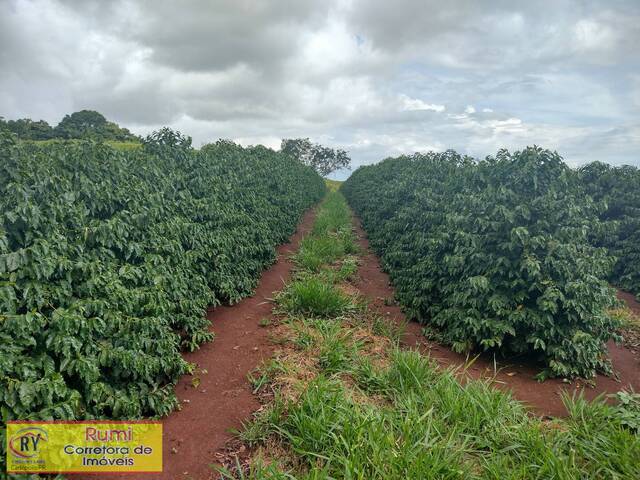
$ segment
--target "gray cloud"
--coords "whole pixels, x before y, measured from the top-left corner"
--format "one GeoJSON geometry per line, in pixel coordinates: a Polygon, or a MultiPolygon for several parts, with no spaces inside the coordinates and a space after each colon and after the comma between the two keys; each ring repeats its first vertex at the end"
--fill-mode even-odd
{"type": "Polygon", "coordinates": [[[27,116],[55,123],[67,112],[89,107],[142,134],[167,123],[193,136],[197,145],[221,137],[276,147],[282,137],[311,136],[314,140],[349,148],[356,165],[415,150],[452,148],[479,157],[496,152],[499,147],[518,148],[534,143],[558,150],[572,165],[598,159],[615,163],[639,163],[640,131],[640,57],[636,52],[640,39],[640,4],[634,0],[613,2],[576,0],[529,2],[451,0],[447,2],[406,0],[390,2],[364,0],[300,1],[193,1],[0,0],[0,115],[10,118],[27,116]]]}
{"type": "Polygon", "coordinates": [[[132,37],[153,51],[152,58],[158,62],[181,70],[194,71],[224,70],[239,64],[248,64],[259,70],[267,70],[277,67],[296,51],[297,39],[306,29],[313,28],[326,17],[328,3],[309,0],[290,0],[275,2],[264,0],[229,1],[225,2],[205,0],[191,1],[176,8],[176,2],[168,0],[154,1],[140,2],[136,7],[138,21],[134,27],[132,37]]]}

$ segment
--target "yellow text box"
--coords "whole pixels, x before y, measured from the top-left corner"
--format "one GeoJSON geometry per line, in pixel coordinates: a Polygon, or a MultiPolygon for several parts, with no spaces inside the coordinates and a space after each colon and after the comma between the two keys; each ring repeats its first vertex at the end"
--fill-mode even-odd
{"type": "Polygon", "coordinates": [[[11,421],[7,423],[7,473],[62,473],[85,472],[162,472],[162,426],[161,422],[145,421],[61,421],[45,422],[11,421]]]}

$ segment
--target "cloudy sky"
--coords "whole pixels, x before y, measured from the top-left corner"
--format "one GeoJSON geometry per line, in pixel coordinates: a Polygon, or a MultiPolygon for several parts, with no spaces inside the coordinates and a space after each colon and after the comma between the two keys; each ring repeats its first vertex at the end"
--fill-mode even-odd
{"type": "Polygon", "coordinates": [[[166,124],[192,136],[196,146],[222,137],[246,144],[262,144],[277,148],[282,137],[304,137],[349,150],[355,165],[376,162],[387,156],[416,151],[454,149],[480,158],[502,147],[516,149],[533,143],[558,150],[572,166],[593,160],[640,165],[640,1],[588,1],[362,0],[201,0],[183,1],[0,0],[0,117],[42,119],[55,125],[65,113],[87,108],[96,110],[140,135],[166,124]]]}

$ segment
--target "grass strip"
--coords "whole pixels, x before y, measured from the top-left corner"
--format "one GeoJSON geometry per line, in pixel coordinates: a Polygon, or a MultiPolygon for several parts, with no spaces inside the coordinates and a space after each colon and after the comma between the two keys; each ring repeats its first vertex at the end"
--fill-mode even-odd
{"type": "MultiPolygon", "coordinates": [[[[568,418],[547,420],[533,416],[507,392],[495,389],[489,381],[467,379],[461,371],[440,369],[427,355],[398,347],[399,330],[362,307],[360,299],[343,293],[349,280],[335,272],[358,265],[356,256],[344,254],[309,268],[300,261],[298,277],[287,287],[279,306],[287,316],[276,329],[275,334],[283,349],[252,377],[256,391],[275,391],[273,398],[246,426],[240,437],[255,450],[249,463],[222,473],[229,478],[276,479],[402,479],[407,478],[478,479],[640,479],[640,398],[631,392],[620,392],[617,405],[608,404],[604,397],[588,403],[582,396],[562,397],[569,413],[568,418]]],[[[350,232],[350,214],[340,195],[332,193],[322,206],[313,236],[340,242],[337,232],[350,232]]]]}

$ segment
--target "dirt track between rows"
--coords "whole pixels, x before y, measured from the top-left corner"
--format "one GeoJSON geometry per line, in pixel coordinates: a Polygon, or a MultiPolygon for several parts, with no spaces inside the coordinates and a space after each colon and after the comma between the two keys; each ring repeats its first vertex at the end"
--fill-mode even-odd
{"type": "MultiPolygon", "coordinates": [[[[498,360],[497,369],[494,369],[493,357],[488,355],[480,356],[467,371],[471,378],[494,378],[494,382],[497,387],[511,390],[515,398],[527,404],[533,412],[539,415],[558,416],[567,415],[561,396],[562,392],[572,393],[582,391],[587,399],[592,399],[601,394],[611,394],[630,386],[636,391],[640,391],[640,359],[629,350],[610,341],[608,347],[616,377],[598,375],[592,384],[582,381],[566,383],[559,379],[550,379],[540,383],[533,377],[541,370],[535,366],[498,360]]],[[[400,323],[405,321],[405,317],[398,305],[387,305],[395,292],[390,285],[388,275],[381,270],[379,259],[370,251],[366,234],[356,220],[356,230],[359,242],[365,253],[361,256],[362,262],[359,272],[359,279],[356,285],[361,292],[372,301],[372,305],[379,313],[396,322],[400,323]]],[[[407,346],[416,346],[436,360],[443,367],[460,367],[468,361],[465,355],[457,354],[446,347],[430,341],[422,335],[422,326],[416,322],[408,322],[403,342],[407,346]]],[[[621,293],[620,298],[626,301],[632,309],[640,307],[632,295],[621,293]]]]}
{"type": "MultiPolygon", "coordinates": [[[[163,418],[164,440],[164,473],[139,476],[146,479],[182,479],[205,480],[217,477],[211,466],[233,436],[233,432],[261,406],[247,379],[247,374],[274,353],[275,346],[270,340],[270,329],[259,326],[260,318],[272,318],[272,295],[281,289],[292,273],[293,264],[289,258],[297,249],[303,236],[310,231],[316,214],[309,210],[288,244],[278,247],[278,261],[262,275],[254,296],[245,299],[235,305],[218,307],[207,314],[217,338],[195,352],[184,354],[186,360],[199,366],[194,376],[185,375],[175,388],[183,409],[163,418]],[[196,375],[200,381],[196,388],[192,382],[196,375]]],[[[466,372],[473,378],[492,378],[497,387],[511,390],[515,398],[526,403],[535,414],[561,417],[566,414],[561,398],[561,392],[583,391],[589,400],[599,395],[614,393],[630,385],[640,392],[640,359],[627,349],[612,343],[608,348],[618,379],[599,375],[591,385],[580,380],[569,384],[556,379],[539,382],[533,378],[539,370],[533,366],[500,361],[495,372],[493,357],[480,356],[466,372]]],[[[366,235],[356,219],[355,223],[358,241],[363,250],[356,288],[380,314],[395,322],[404,322],[405,318],[399,306],[389,302],[394,293],[376,255],[370,251],[366,235]]],[[[444,367],[457,367],[465,364],[467,358],[425,338],[418,323],[409,322],[402,342],[408,347],[418,347],[444,367]]],[[[102,479],[134,478],[130,475],[100,475],[102,479]]],[[[632,309],[640,309],[640,305],[621,295],[632,309]]],[[[96,479],[94,475],[70,476],[74,479],[87,478],[96,479]]]]}
{"type": "MultiPolygon", "coordinates": [[[[269,329],[258,325],[261,318],[270,318],[273,305],[270,300],[275,292],[281,290],[291,274],[293,266],[289,256],[296,251],[303,236],[309,232],[315,218],[315,209],[307,212],[289,242],[278,247],[278,260],[262,274],[254,295],[232,306],[221,306],[209,311],[208,316],[212,323],[212,330],[216,335],[214,341],[203,345],[196,352],[184,354],[185,360],[198,365],[194,375],[185,375],[176,386],[176,393],[183,408],[163,419],[163,474],[125,474],[99,475],[100,479],[140,478],[157,480],[182,479],[205,480],[217,477],[211,467],[216,458],[215,453],[221,450],[241,425],[260,405],[247,379],[247,375],[265,359],[271,358],[275,346],[269,341],[269,329]],[[196,376],[200,380],[196,388],[193,380],[196,376]]],[[[69,475],[70,480],[97,479],[95,475],[69,475]]]]}

